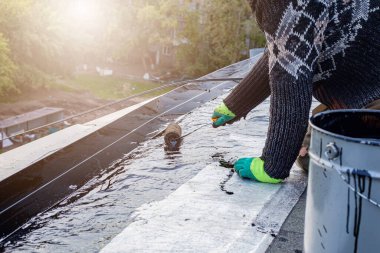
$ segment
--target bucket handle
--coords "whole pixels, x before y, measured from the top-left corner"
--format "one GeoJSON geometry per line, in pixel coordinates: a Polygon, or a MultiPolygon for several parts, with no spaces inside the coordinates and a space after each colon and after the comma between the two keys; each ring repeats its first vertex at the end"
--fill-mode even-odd
{"type": "MultiPolygon", "coordinates": [[[[338,167],[339,168],[329,161],[323,159],[311,152],[309,152],[309,156],[312,158],[311,161],[322,167],[326,167],[333,170],[337,171],[337,172],[349,189],[362,198],[366,200],[372,204],[380,208],[380,204],[376,201],[370,198],[369,198],[356,190],[355,189],[348,181],[344,175],[344,173],[357,174],[357,170],[343,165],[338,167]]],[[[373,172],[369,173],[368,171],[368,174],[374,179],[380,179],[380,173],[373,172]]]]}

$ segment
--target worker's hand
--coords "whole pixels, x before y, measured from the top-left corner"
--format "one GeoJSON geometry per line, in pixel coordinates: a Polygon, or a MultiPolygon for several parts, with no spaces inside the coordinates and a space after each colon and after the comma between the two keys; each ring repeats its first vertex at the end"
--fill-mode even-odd
{"type": "Polygon", "coordinates": [[[252,179],[260,182],[276,184],[282,182],[282,180],[280,179],[271,178],[265,171],[264,168],[264,161],[259,158],[240,158],[235,162],[234,167],[235,170],[240,177],[252,179]]]}
{"type": "Polygon", "coordinates": [[[219,106],[216,107],[214,111],[212,116],[213,126],[214,128],[225,125],[225,124],[230,122],[231,124],[233,121],[233,120],[236,116],[233,112],[228,109],[226,105],[222,102],[219,106]]]}

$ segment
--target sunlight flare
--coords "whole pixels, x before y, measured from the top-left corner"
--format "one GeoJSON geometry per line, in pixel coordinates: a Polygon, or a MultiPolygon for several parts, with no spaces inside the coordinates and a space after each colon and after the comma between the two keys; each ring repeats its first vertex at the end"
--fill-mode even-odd
{"type": "Polygon", "coordinates": [[[101,9],[98,1],[90,0],[77,0],[71,2],[68,7],[68,16],[72,22],[74,22],[78,25],[82,26],[88,24],[96,24],[99,19],[101,9]]]}

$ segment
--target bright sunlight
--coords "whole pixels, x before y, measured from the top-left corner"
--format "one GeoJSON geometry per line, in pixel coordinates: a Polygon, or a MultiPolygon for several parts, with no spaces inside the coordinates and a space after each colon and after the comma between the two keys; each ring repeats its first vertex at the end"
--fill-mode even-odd
{"type": "Polygon", "coordinates": [[[79,26],[87,26],[96,25],[100,20],[101,7],[99,3],[99,1],[89,0],[75,0],[77,1],[72,1],[68,4],[67,9],[67,16],[71,22],[79,26]]]}

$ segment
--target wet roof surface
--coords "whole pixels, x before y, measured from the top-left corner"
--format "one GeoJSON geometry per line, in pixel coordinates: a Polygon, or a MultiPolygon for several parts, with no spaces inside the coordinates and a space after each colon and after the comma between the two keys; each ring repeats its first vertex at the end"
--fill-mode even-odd
{"type": "Polygon", "coordinates": [[[210,125],[210,116],[214,107],[221,102],[225,95],[203,105],[176,120],[181,125],[183,135],[190,134],[185,137],[179,152],[169,153],[164,151],[163,137],[154,139],[141,143],[132,153],[120,154],[119,159],[115,160],[111,166],[103,169],[102,173],[77,190],[56,207],[35,217],[24,226],[25,233],[15,241],[9,240],[4,242],[4,251],[9,252],[91,252],[100,250],[133,221],[135,209],[146,203],[162,200],[210,164],[215,164],[215,157],[223,157],[227,159],[245,156],[259,156],[264,145],[268,122],[269,108],[269,100],[266,101],[252,111],[245,120],[237,122],[233,125],[217,129],[213,129],[210,125]]]}
{"type": "MultiPolygon", "coordinates": [[[[164,151],[162,137],[145,142],[130,154],[122,155],[115,165],[104,170],[102,174],[89,182],[56,208],[36,217],[27,224],[32,231],[13,243],[6,244],[6,250],[33,251],[46,251],[63,252],[72,251],[77,252],[81,249],[88,251],[95,251],[100,249],[125,228],[131,221],[129,217],[136,208],[150,201],[162,199],[190,179],[208,164],[215,162],[212,157],[216,154],[223,154],[229,157],[236,157],[240,155],[259,155],[264,144],[264,140],[268,118],[268,101],[254,111],[261,113],[251,113],[247,121],[241,121],[232,126],[216,129],[205,127],[186,137],[181,146],[180,152],[171,154],[164,151]],[[261,138],[250,139],[251,135],[261,138]],[[253,128],[257,131],[245,131],[253,128]]],[[[209,102],[185,116],[179,121],[184,135],[204,124],[210,122],[210,114],[215,106],[223,99],[221,97],[216,100],[209,102]]]]}
{"type": "MultiPolygon", "coordinates": [[[[31,165],[20,172],[5,179],[0,185],[0,244],[7,241],[10,233],[12,233],[12,238],[22,235],[28,230],[21,227],[26,222],[40,213],[55,207],[70,195],[74,193],[86,183],[106,170],[111,164],[115,164],[123,154],[128,154],[145,141],[150,139],[156,131],[180,116],[188,113],[206,102],[223,94],[236,85],[234,81],[218,82],[211,82],[189,83],[154,99],[146,105],[142,106],[98,130],[92,132],[83,138],[58,150],[49,150],[52,154],[42,160],[38,158],[31,161],[31,165]]],[[[205,78],[230,77],[240,77],[245,75],[249,69],[248,59],[208,74],[205,78]]],[[[28,147],[34,151],[35,147],[33,142],[28,147]]]]}
{"type": "MultiPolygon", "coordinates": [[[[264,143],[268,120],[269,101],[265,102],[248,115],[247,120],[243,120],[232,125],[217,129],[210,127],[203,127],[184,138],[180,151],[176,153],[168,153],[164,151],[163,142],[163,136],[143,143],[133,152],[120,157],[113,165],[104,170],[102,174],[89,182],[52,210],[36,217],[23,227],[31,230],[16,241],[5,243],[5,251],[36,252],[79,252],[83,251],[90,252],[97,251],[103,247],[133,221],[131,216],[135,210],[143,204],[162,199],[193,177],[206,166],[210,164],[215,164],[215,156],[223,156],[227,159],[242,156],[259,156],[264,143]]],[[[210,114],[215,106],[220,103],[224,96],[205,104],[178,120],[182,128],[183,135],[190,133],[201,126],[209,123],[210,114]]]]}

